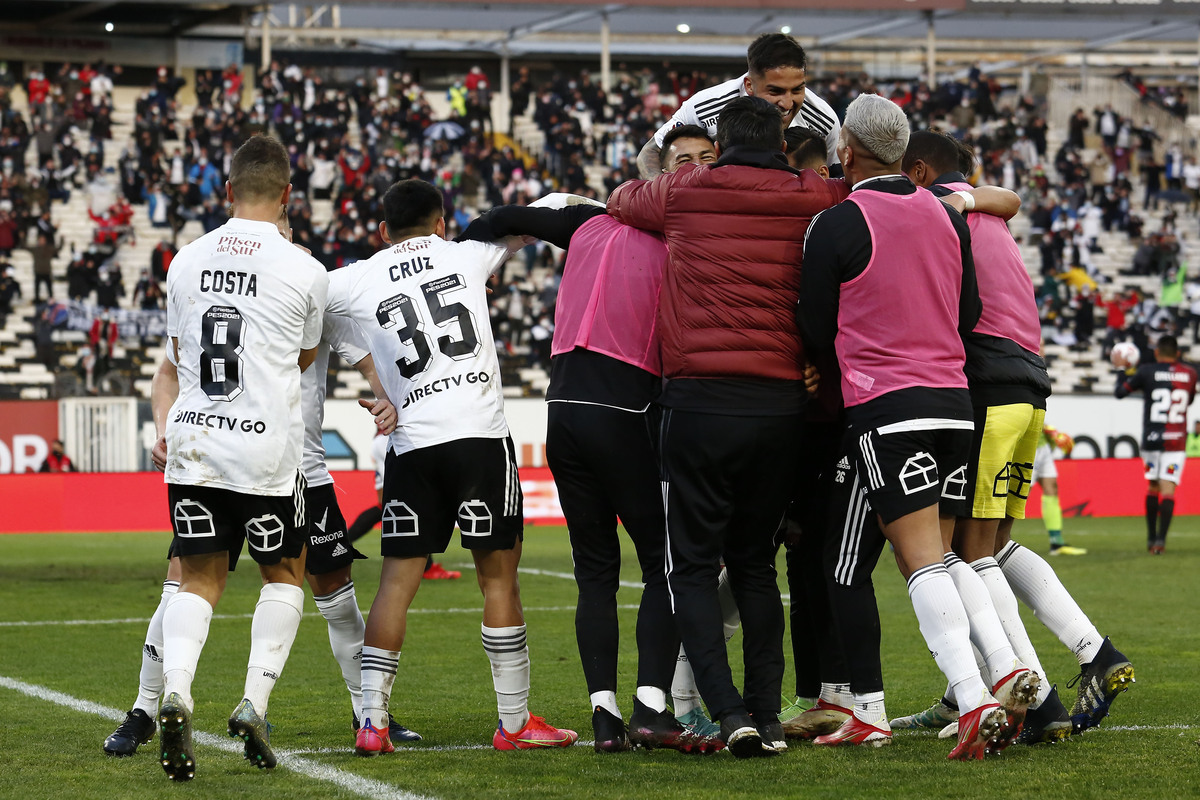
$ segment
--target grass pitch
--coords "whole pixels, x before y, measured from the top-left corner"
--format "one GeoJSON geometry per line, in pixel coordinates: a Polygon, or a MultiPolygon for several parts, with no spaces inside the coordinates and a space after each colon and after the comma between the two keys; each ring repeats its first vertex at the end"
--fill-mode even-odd
{"type": "MultiPolygon", "coordinates": [[[[281,766],[269,774],[251,768],[225,735],[225,719],[240,697],[259,578],[252,562],[240,564],[216,613],[195,684],[197,730],[209,733],[197,746],[197,776],[191,784],[171,785],[155,759],[156,739],[131,759],[105,758],[100,744],[135,697],[146,620],[158,603],[167,539],[165,534],[3,536],[0,546],[0,798],[69,797],[73,800],[162,797],[243,798],[260,794],[293,798],[633,798],[910,797],[985,798],[1200,798],[1200,638],[1194,585],[1200,570],[1200,518],[1177,517],[1166,557],[1149,557],[1139,519],[1069,519],[1066,539],[1090,550],[1088,556],[1051,561],[1086,613],[1134,663],[1138,684],[1118,699],[1104,727],[1056,746],[1015,747],[984,763],[948,763],[949,741],[898,731],[891,746],[877,750],[819,748],[797,743],[782,758],[738,762],[726,754],[703,758],[662,751],[599,755],[583,744],[561,751],[495,753],[489,743],[497,720],[488,664],[479,642],[480,598],[464,551],[454,549],[441,560],[465,572],[462,580],[426,582],[417,597],[392,701],[395,716],[425,736],[424,742],[369,761],[353,755],[349,699],[328,646],[325,623],[309,599],[300,632],[269,709],[281,766]]],[[[590,712],[575,644],[570,554],[564,528],[530,528],[526,534],[522,582],[533,668],[531,710],[590,739],[590,712]]],[[[899,575],[886,553],[875,576],[881,611],[888,714],[896,716],[925,708],[945,687],[924,645],[899,575]]],[[[1043,663],[1069,707],[1075,694],[1064,685],[1078,672],[1073,656],[1028,612],[1026,624],[1043,663]]],[[[629,714],[635,664],[632,636],[638,590],[622,588],[621,709],[629,714]]],[[[378,581],[378,555],[354,567],[359,605],[368,609],[378,581]]],[[[1016,538],[1044,555],[1048,544],[1038,521],[1020,524],[1016,538]]],[[[631,552],[622,579],[637,581],[631,552]]],[[[364,540],[363,552],[377,554],[377,538],[364,540]]]]}

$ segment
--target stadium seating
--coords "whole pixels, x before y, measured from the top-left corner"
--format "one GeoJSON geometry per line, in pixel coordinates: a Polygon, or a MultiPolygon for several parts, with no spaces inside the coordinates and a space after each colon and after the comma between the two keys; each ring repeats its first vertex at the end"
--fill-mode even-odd
{"type": "MultiPolygon", "coordinates": [[[[11,258],[23,293],[0,336],[0,397],[44,398],[79,392],[80,380],[72,373],[87,335],[81,332],[57,331],[54,336],[59,377],[36,360],[33,342],[33,289],[32,256],[20,249],[11,258]]],[[[1111,393],[1116,374],[1101,356],[1099,342],[1104,335],[1103,313],[1097,313],[1097,334],[1089,346],[1047,344],[1045,350],[1055,393],[1111,393]]],[[[1156,277],[1121,275],[1132,263],[1135,247],[1122,232],[1101,233],[1100,252],[1092,255],[1102,292],[1135,288],[1151,298],[1158,295],[1161,281],[1156,277]]],[[[67,204],[54,203],[52,216],[65,244],[54,264],[54,274],[62,276],[71,257],[71,244],[81,250],[91,240],[93,225],[88,216],[87,190],[75,190],[67,204]]],[[[113,368],[129,378],[113,385],[114,390],[130,390],[142,397],[149,397],[150,379],[163,352],[161,345],[143,347],[136,339],[124,339],[114,351],[113,368]]],[[[135,239],[122,245],[117,254],[128,299],[163,232],[151,226],[144,206],[136,206],[134,220],[135,239]]],[[[522,344],[501,355],[505,391],[507,396],[540,396],[549,382],[544,369],[526,367],[528,347],[522,344]]],[[[106,174],[117,191],[115,170],[122,149],[132,136],[133,106],[140,89],[120,86],[114,91],[113,138],[105,147],[105,165],[114,171],[106,174]]],[[[370,393],[366,382],[357,372],[341,364],[330,380],[331,397],[352,399],[370,393]]],[[[540,153],[545,139],[532,118],[532,108],[514,121],[514,140],[529,154],[540,153]]],[[[1181,215],[1178,225],[1182,234],[1182,259],[1189,264],[1200,264],[1200,229],[1195,218],[1181,215]]],[[[547,270],[539,266],[526,276],[513,260],[505,280],[515,280],[532,293],[540,286],[547,270]]],[[[1040,260],[1036,245],[1024,241],[1021,250],[1036,285],[1040,260]]],[[[314,222],[322,223],[332,217],[332,201],[312,200],[314,222]]],[[[608,167],[600,163],[588,166],[589,183],[601,191],[608,167]]],[[[181,245],[203,233],[199,222],[188,221],[179,237],[181,245]]],[[[1147,233],[1160,228],[1162,210],[1141,213],[1147,233]]],[[[1200,345],[1187,336],[1181,340],[1187,359],[1200,359],[1200,345]]],[[[1015,235],[1023,242],[1029,226],[1028,218],[1021,214],[1011,223],[1015,235]]],[[[1050,133],[1048,152],[1055,153],[1062,139],[1061,127],[1053,126],[1050,133]]],[[[427,96],[437,115],[446,113],[444,98],[431,91],[427,96]]],[[[475,207],[482,211],[487,205],[482,195],[475,207]]],[[[191,109],[180,109],[181,120],[191,109]]]]}

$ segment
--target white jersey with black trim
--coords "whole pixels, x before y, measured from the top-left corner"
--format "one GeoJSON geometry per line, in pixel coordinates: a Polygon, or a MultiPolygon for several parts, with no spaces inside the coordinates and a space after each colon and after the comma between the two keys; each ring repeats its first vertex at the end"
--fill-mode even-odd
{"type": "Polygon", "coordinates": [[[168,335],[178,341],[179,394],[170,411],[165,433],[168,453],[164,479],[170,484],[208,486],[253,495],[286,496],[293,492],[301,462],[304,426],[301,410],[301,374],[297,363],[300,351],[319,345],[329,280],[322,265],[282,237],[275,224],[236,218],[182,248],[173,261],[167,279],[168,335]]]}
{"type": "Polygon", "coordinates": [[[348,317],[331,314],[325,314],[321,340],[314,363],[303,373],[301,381],[302,411],[304,422],[304,444],[302,460],[302,469],[309,488],[333,483],[325,461],[325,450],[323,444],[323,416],[327,390],[327,377],[330,354],[333,350],[349,365],[354,365],[369,355],[369,344],[357,325],[348,317]]]}
{"type": "Polygon", "coordinates": [[[374,486],[377,491],[382,490],[384,484],[385,464],[389,441],[389,436],[381,434],[376,434],[372,441],[370,451],[374,467],[374,486]]]}
{"type": "Polygon", "coordinates": [[[364,260],[331,273],[328,312],[352,316],[368,338],[378,377],[398,412],[399,425],[389,441],[396,454],[463,438],[501,438],[508,435],[499,370],[486,299],[486,281],[508,258],[508,248],[481,242],[449,242],[432,235],[404,240],[364,260]]]}
{"type": "MultiPolygon", "coordinates": [[[[710,136],[715,140],[720,111],[731,101],[747,94],[744,86],[748,73],[740,77],[700,91],[684,102],[671,118],[654,134],[655,143],[661,148],[665,136],[671,129],[687,125],[699,125],[706,128],[710,136]]],[[[826,140],[828,165],[840,163],[836,151],[841,126],[837,115],[825,100],[808,87],[802,106],[788,127],[803,127],[818,133],[826,140]]]]}

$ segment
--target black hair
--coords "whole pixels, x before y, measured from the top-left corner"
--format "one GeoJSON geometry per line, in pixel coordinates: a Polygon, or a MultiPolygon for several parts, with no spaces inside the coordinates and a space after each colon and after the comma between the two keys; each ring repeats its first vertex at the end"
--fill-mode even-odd
{"type": "Polygon", "coordinates": [[[408,179],[393,184],[384,195],[382,202],[385,222],[389,236],[394,239],[405,236],[429,234],[429,230],[444,213],[443,197],[439,189],[424,180],[416,179],[408,179]]]}
{"type": "Polygon", "coordinates": [[[793,166],[797,169],[810,168],[814,169],[826,163],[827,159],[827,148],[825,140],[821,135],[807,128],[796,126],[791,126],[784,131],[784,139],[787,146],[786,153],[793,166]]]}
{"type": "Polygon", "coordinates": [[[706,128],[699,125],[682,125],[671,129],[664,137],[660,152],[660,166],[665,169],[667,165],[665,161],[667,157],[667,152],[673,142],[679,139],[703,139],[712,142],[706,128]]]}
{"type": "Polygon", "coordinates": [[[748,95],[734,99],[721,110],[718,120],[717,142],[723,152],[734,146],[747,146],[770,150],[780,150],[783,143],[780,112],[776,107],[764,99],[748,95]]]}
{"type": "Polygon", "coordinates": [[[804,48],[790,35],[779,33],[768,33],[759,36],[750,45],[747,52],[748,71],[755,75],[763,75],[767,70],[783,67],[792,67],[805,70],[807,66],[807,57],[804,48]]]}
{"type": "Polygon", "coordinates": [[[1155,348],[1156,351],[1169,358],[1177,358],[1180,353],[1178,342],[1176,337],[1172,335],[1165,335],[1160,337],[1155,348]]]}
{"type": "Polygon", "coordinates": [[[902,171],[909,172],[918,160],[923,161],[938,176],[954,171],[960,171],[960,148],[956,140],[946,134],[930,130],[914,131],[910,137],[901,165],[902,171]]]}
{"type": "Polygon", "coordinates": [[[953,139],[959,151],[959,156],[958,171],[968,178],[974,173],[976,164],[976,156],[974,148],[966,142],[958,139],[953,139]]]}

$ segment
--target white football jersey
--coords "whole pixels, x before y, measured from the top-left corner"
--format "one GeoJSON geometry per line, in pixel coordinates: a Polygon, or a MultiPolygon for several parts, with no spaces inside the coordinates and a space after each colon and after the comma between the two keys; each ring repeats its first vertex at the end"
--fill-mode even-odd
{"type": "MultiPolygon", "coordinates": [[[[720,111],[731,101],[746,94],[744,82],[749,73],[740,77],[700,91],[688,99],[655,134],[655,142],[661,148],[665,136],[671,129],[685,125],[698,125],[706,128],[711,138],[715,139],[720,111]]],[[[788,127],[803,127],[818,133],[826,140],[828,166],[840,163],[836,151],[841,126],[837,115],[825,100],[818,95],[810,88],[806,88],[804,102],[788,127]]]]}
{"type": "Polygon", "coordinates": [[[506,247],[480,242],[448,242],[436,236],[415,237],[386,248],[370,258],[331,273],[328,312],[352,316],[368,339],[377,373],[399,416],[399,425],[391,437],[391,447],[396,454],[449,441],[466,438],[500,438],[507,435],[498,362],[492,337],[486,295],[487,279],[507,260],[506,247]]]}
{"type": "Polygon", "coordinates": [[[301,462],[304,426],[301,412],[299,352],[319,345],[329,280],[323,266],[281,236],[275,224],[234,218],[218,229],[183,247],[172,262],[167,281],[168,335],[178,340],[179,394],[170,412],[165,434],[168,452],[165,480],[172,484],[209,486],[247,494],[285,496],[293,493],[301,462]]]}
{"type": "Polygon", "coordinates": [[[386,456],[390,437],[382,434],[377,434],[373,439],[371,445],[371,455],[374,467],[374,486],[377,491],[382,490],[384,484],[384,480],[386,456]]]}
{"type": "Polygon", "coordinates": [[[347,317],[325,313],[321,340],[314,363],[303,373],[301,380],[301,400],[304,425],[304,440],[302,468],[307,484],[311,487],[333,483],[325,461],[325,450],[323,444],[323,418],[327,389],[328,364],[331,350],[336,351],[346,364],[353,366],[370,354],[368,342],[355,323],[347,317]]]}

